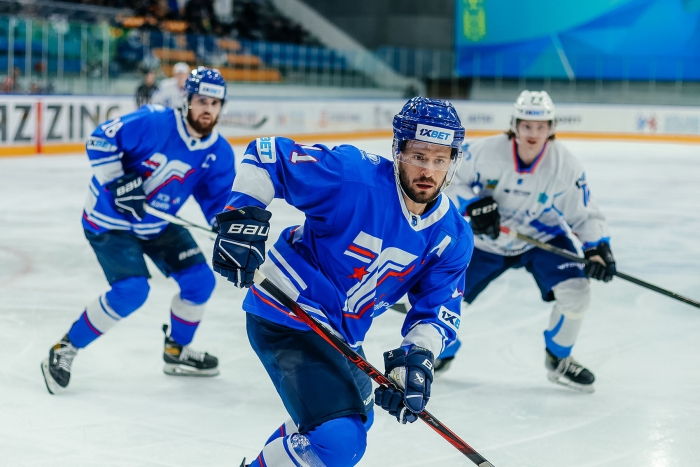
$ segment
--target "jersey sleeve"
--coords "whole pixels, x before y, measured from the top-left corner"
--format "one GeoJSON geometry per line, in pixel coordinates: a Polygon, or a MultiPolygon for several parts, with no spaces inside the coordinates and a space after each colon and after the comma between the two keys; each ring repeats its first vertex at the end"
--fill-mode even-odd
{"type": "MultiPolygon", "coordinates": [[[[403,341],[402,346],[418,345],[432,351],[435,358],[439,356],[448,344],[456,339],[461,319],[461,304],[465,281],[465,275],[473,250],[473,237],[470,228],[466,225],[466,233],[458,239],[452,239],[450,247],[442,253],[445,257],[432,267],[408,293],[408,298],[411,305],[402,329],[403,341]]],[[[439,254],[439,251],[430,254],[439,254]]]]}
{"type": "Polygon", "coordinates": [[[264,137],[252,141],[247,148],[233,185],[233,190],[226,204],[228,210],[253,205],[266,208],[274,198],[281,198],[304,213],[312,220],[329,225],[333,223],[338,209],[338,194],[342,188],[344,160],[348,146],[330,149],[322,145],[305,146],[283,137],[264,137]]]}
{"type": "Polygon", "coordinates": [[[235,175],[234,153],[228,142],[224,142],[220,147],[216,155],[216,160],[208,162],[214,170],[200,181],[193,191],[193,196],[199,205],[209,225],[213,225],[215,219],[215,215],[223,211],[227,200],[230,196],[235,175]]]}
{"type": "Polygon", "coordinates": [[[593,246],[603,241],[609,242],[610,238],[606,220],[593,199],[588,185],[585,172],[578,162],[574,160],[572,170],[564,180],[563,190],[554,195],[553,206],[562,216],[566,222],[583,243],[585,247],[593,246]]]}
{"type": "Polygon", "coordinates": [[[128,167],[130,155],[136,148],[148,146],[149,135],[153,129],[151,116],[152,110],[148,105],[135,112],[106,122],[99,126],[86,141],[87,154],[97,181],[103,186],[125,174],[124,168],[128,167]]]}
{"type": "Polygon", "coordinates": [[[478,191],[481,188],[478,174],[475,169],[475,159],[470,149],[469,145],[463,145],[463,159],[459,169],[453,178],[452,183],[446,188],[445,192],[457,207],[460,214],[465,215],[468,206],[479,199],[478,191]]]}

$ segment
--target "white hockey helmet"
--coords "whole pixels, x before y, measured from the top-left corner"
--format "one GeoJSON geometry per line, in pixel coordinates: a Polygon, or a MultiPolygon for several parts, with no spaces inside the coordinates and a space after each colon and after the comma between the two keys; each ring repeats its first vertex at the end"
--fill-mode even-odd
{"type": "Polygon", "coordinates": [[[550,128],[550,135],[554,134],[556,124],[554,103],[549,95],[546,91],[535,91],[523,90],[515,101],[511,121],[511,131],[518,136],[517,127],[518,120],[543,121],[549,121],[551,125],[550,128]]]}

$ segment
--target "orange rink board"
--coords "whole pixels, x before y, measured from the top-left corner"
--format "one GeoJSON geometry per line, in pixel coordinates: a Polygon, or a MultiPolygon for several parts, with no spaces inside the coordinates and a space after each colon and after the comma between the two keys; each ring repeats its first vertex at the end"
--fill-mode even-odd
{"type": "MultiPolygon", "coordinates": [[[[643,133],[567,132],[557,132],[556,136],[561,139],[591,140],[602,141],[626,141],[680,143],[696,144],[700,143],[700,135],[682,135],[643,133]]],[[[63,143],[59,144],[42,144],[40,148],[35,145],[13,145],[0,147],[0,157],[16,157],[40,155],[67,154],[84,151],[85,143],[63,143]]],[[[391,138],[393,132],[385,130],[365,130],[367,131],[303,133],[283,135],[293,139],[306,142],[334,140],[353,140],[368,139],[391,138]]],[[[481,138],[501,133],[501,131],[485,130],[471,131],[467,130],[466,135],[467,139],[481,138]]],[[[227,140],[233,145],[243,145],[262,135],[228,137],[227,140]]]]}

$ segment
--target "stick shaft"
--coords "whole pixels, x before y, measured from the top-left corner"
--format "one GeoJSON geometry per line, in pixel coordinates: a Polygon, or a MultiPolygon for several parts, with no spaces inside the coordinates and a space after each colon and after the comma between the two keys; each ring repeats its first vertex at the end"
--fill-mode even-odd
{"type": "MultiPolygon", "coordinates": [[[[544,250],[557,254],[571,260],[586,264],[590,263],[590,260],[578,256],[568,251],[540,241],[504,226],[500,230],[505,234],[524,241],[544,250]]],[[[677,300],[698,308],[700,308],[700,302],[694,300],[669,290],[660,287],[619,271],[615,273],[616,276],[640,286],[677,300]]]]}
{"type": "MultiPolygon", "coordinates": [[[[267,279],[260,271],[255,271],[255,283],[281,303],[291,311],[329,344],[344,355],[355,365],[372,379],[379,384],[396,388],[395,384],[389,380],[378,370],[357,353],[345,342],[311,316],[274,284],[267,279]]],[[[479,467],[492,467],[494,466],[426,410],[417,415],[434,430],[479,467]]]]}
{"type": "Polygon", "coordinates": [[[209,228],[204,227],[186,220],[180,217],[169,214],[154,208],[149,205],[144,203],[144,208],[147,213],[159,218],[167,221],[173,224],[184,226],[184,227],[197,229],[206,233],[210,238],[215,239],[217,235],[209,228]]]}

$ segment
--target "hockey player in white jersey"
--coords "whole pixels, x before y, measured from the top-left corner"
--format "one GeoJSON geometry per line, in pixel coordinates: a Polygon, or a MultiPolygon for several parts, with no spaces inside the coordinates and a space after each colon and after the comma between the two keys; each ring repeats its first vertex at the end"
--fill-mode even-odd
{"type": "MultiPolygon", "coordinates": [[[[592,198],[584,169],[574,157],[555,137],[556,120],[554,104],[546,92],[523,91],[515,102],[510,129],[507,133],[477,140],[464,149],[464,161],[453,182],[446,192],[457,205],[462,214],[470,217],[475,239],[475,251],[466,275],[464,300],[470,304],[488,284],[508,269],[523,267],[533,275],[545,301],[555,301],[548,328],[544,333],[546,352],[546,366],[550,380],[586,392],[593,392],[594,374],[570,356],[590,300],[589,277],[607,282],[611,280],[616,271],[606,221],[592,198]],[[594,261],[586,267],[506,235],[498,235],[501,225],[575,253],[575,247],[567,235],[569,228],[582,241],[585,257],[594,261]]],[[[435,371],[446,370],[459,347],[457,340],[440,357],[435,371]]]]}
{"type": "Polygon", "coordinates": [[[179,108],[187,94],[185,85],[190,73],[190,67],[184,62],[178,62],[173,67],[173,77],[165,79],[159,83],[151,98],[151,103],[155,105],[160,105],[171,108],[179,108]]]}
{"type": "Polygon", "coordinates": [[[450,102],[415,97],[394,117],[394,162],[347,145],[330,148],[320,145],[306,146],[282,137],[259,138],[248,146],[225,211],[217,216],[220,227],[213,258],[214,270],[239,287],[250,287],[244,302],[249,340],[271,379],[292,419],[276,429],[251,467],[350,467],[360,462],[366,447],[366,432],[373,420],[372,381],[260,286],[251,282],[258,266],[268,279],[361,354],[364,337],[374,318],[407,293],[412,306],[404,321],[401,346],[384,354],[386,373],[406,390],[404,394],[384,386],[375,390],[375,402],[402,423],[414,422],[430,398],[433,357],[457,336],[463,277],[474,245],[469,226],[441,190],[448,185],[459,163],[464,130],[450,102]],[[305,213],[304,225],[287,228],[265,254],[270,213],[265,209],[274,198],[282,198],[305,213]]]}
{"type": "Polygon", "coordinates": [[[149,271],[143,256],[148,255],[163,274],[174,279],[180,289],[170,303],[170,334],[164,324],[164,371],[171,375],[214,376],[219,372],[217,358],[189,347],[215,285],[215,278],[198,246],[188,231],[180,226],[168,223],[146,212],[144,204],[174,216],[191,195],[196,200],[207,220],[213,225],[217,213],[223,209],[234,179],[234,156],[230,144],[219,135],[215,127],[221,107],[226,97],[226,84],[218,70],[201,67],[192,72],[186,83],[187,95],[182,111],[150,105],[100,125],[88,140],[86,146],[93,174],[83,215],[84,232],[110,285],[110,290],[91,301],[84,309],[65,335],[49,351],[49,356],[41,365],[47,388],[53,394],[66,388],[70,380],[72,363],[76,354],[144,304],[149,293],[149,271]]]}

